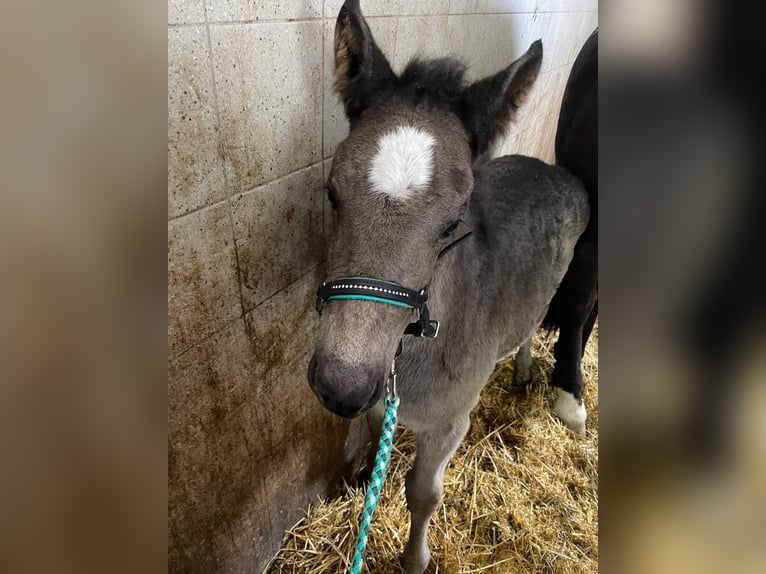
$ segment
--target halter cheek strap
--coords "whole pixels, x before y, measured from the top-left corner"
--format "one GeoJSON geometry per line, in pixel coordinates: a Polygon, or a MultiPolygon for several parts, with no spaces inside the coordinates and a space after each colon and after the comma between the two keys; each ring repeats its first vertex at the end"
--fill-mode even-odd
{"type": "Polygon", "coordinates": [[[395,282],[373,278],[363,277],[347,277],[323,283],[317,291],[316,310],[321,314],[323,303],[329,300],[363,300],[376,302],[418,310],[419,320],[409,324],[403,334],[426,337],[437,337],[440,322],[430,319],[427,303],[428,296],[427,287],[419,291],[414,291],[395,282]]]}

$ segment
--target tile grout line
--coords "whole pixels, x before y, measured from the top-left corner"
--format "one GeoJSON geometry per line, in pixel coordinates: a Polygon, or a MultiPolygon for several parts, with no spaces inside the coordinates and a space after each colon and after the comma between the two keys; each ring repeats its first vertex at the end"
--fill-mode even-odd
{"type": "Polygon", "coordinates": [[[321,137],[322,137],[320,149],[321,159],[324,159],[325,153],[325,103],[326,99],[325,88],[325,57],[326,59],[325,48],[326,43],[324,35],[326,26],[325,26],[324,18],[321,23],[322,29],[322,65],[321,63],[322,70],[321,74],[322,98],[322,122],[321,137]]]}
{"type": "Polygon", "coordinates": [[[307,171],[321,164],[325,159],[321,158],[318,160],[300,167],[284,174],[262,182],[255,186],[250,188],[245,191],[233,194],[233,197],[249,195],[256,192],[258,188],[271,184],[279,180],[296,174],[302,171],[307,171]]]}
{"type": "MultiPolygon", "coordinates": [[[[321,40],[322,44],[321,65],[321,104],[322,108],[321,121],[321,125],[320,158],[322,174],[321,179],[323,186],[326,184],[324,171],[325,151],[325,105],[327,98],[325,92],[325,61],[326,57],[325,50],[326,43],[325,38],[325,31],[326,29],[324,17],[321,21],[321,40]]],[[[322,235],[323,243],[326,238],[325,221],[325,203],[324,196],[320,200],[322,203],[322,235]]],[[[324,15],[325,4],[323,0],[322,7],[322,15],[324,15]]]]}
{"type": "Polygon", "coordinates": [[[308,269],[302,272],[294,279],[290,281],[285,285],[269,295],[249,310],[243,313],[243,318],[250,313],[251,313],[270,300],[295,284],[309,274],[314,272],[318,268],[324,263],[320,262],[308,269]]]}
{"type": "Polygon", "coordinates": [[[212,203],[196,207],[190,210],[168,218],[168,224],[181,219],[187,216],[193,215],[207,209],[212,209],[220,206],[229,200],[225,197],[224,199],[218,200],[212,203]]]}
{"type": "MultiPolygon", "coordinates": [[[[284,174],[280,175],[268,180],[261,182],[245,191],[233,194],[232,197],[241,196],[256,192],[260,188],[297,173],[304,170],[307,170],[320,164],[327,158],[324,158],[293,170],[284,174]]],[[[183,213],[168,218],[168,223],[175,221],[189,215],[192,215],[201,211],[219,206],[228,200],[228,197],[209,204],[200,206],[183,213]]]]}
{"type": "Polygon", "coordinates": [[[215,70],[215,62],[213,54],[211,35],[207,12],[207,2],[203,7],[205,16],[206,26],[206,33],[208,48],[208,55],[210,63],[210,70],[216,113],[217,128],[216,133],[218,142],[218,152],[223,164],[224,192],[226,198],[228,215],[231,231],[231,236],[234,252],[241,316],[244,317],[244,297],[242,287],[242,279],[239,254],[236,237],[231,198],[229,191],[229,179],[225,161],[225,151],[223,143],[221,130],[222,126],[221,119],[221,112],[215,70]]]}
{"type": "MultiPolygon", "coordinates": [[[[192,27],[206,25],[217,27],[221,26],[271,24],[298,23],[311,22],[326,19],[334,19],[334,17],[322,16],[317,16],[313,17],[272,19],[245,19],[241,20],[167,23],[168,28],[179,28],[192,27]]],[[[569,11],[550,11],[546,12],[526,11],[504,12],[476,12],[452,13],[407,14],[405,15],[395,14],[364,16],[368,21],[376,19],[389,18],[419,18],[461,16],[477,16],[486,15],[490,16],[521,15],[564,14],[591,13],[587,10],[571,10],[569,11]]]]}
{"type": "Polygon", "coordinates": [[[322,266],[321,262],[302,272],[293,280],[268,296],[248,311],[224,321],[220,327],[206,335],[201,339],[174,354],[170,353],[170,362],[175,363],[192,350],[209,341],[210,339],[219,334],[239,320],[246,321],[246,316],[254,311],[270,300],[295,284],[306,276],[312,273],[318,268],[322,266]]]}

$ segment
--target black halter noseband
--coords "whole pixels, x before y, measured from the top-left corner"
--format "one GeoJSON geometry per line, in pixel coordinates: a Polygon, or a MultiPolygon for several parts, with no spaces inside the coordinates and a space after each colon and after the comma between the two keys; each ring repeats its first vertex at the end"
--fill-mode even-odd
{"type": "MultiPolygon", "coordinates": [[[[345,277],[332,281],[323,283],[317,291],[316,310],[321,315],[323,303],[329,300],[365,300],[393,305],[417,310],[419,316],[418,320],[409,324],[404,331],[404,335],[409,335],[434,338],[439,334],[439,321],[430,319],[427,303],[428,295],[428,285],[419,291],[407,288],[396,282],[366,277],[345,277]]],[[[438,255],[437,260],[459,243],[470,236],[470,231],[443,249],[438,255]]]]}
{"type": "Polygon", "coordinates": [[[321,314],[323,303],[328,300],[365,300],[383,303],[417,310],[419,314],[418,321],[410,323],[403,334],[426,337],[436,337],[439,329],[439,321],[430,320],[427,304],[427,287],[419,291],[412,290],[392,281],[363,277],[345,277],[330,282],[326,282],[317,290],[316,311],[321,314]]]}

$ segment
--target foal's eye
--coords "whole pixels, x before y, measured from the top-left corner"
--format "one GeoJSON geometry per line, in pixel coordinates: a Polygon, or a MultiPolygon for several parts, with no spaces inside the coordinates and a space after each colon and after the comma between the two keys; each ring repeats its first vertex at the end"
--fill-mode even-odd
{"type": "Polygon", "coordinates": [[[446,238],[450,236],[457,228],[460,222],[460,220],[454,220],[447,228],[446,227],[442,233],[442,238],[446,238]]]}
{"type": "Polygon", "coordinates": [[[337,198],[334,189],[328,186],[326,189],[327,193],[327,197],[331,205],[332,209],[337,209],[337,198]]]}

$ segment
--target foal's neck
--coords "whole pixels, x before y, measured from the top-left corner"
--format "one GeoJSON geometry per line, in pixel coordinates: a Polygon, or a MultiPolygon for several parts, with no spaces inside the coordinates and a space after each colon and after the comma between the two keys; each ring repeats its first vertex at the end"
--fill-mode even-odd
{"type": "Polygon", "coordinates": [[[475,215],[470,214],[470,205],[464,217],[472,234],[448,251],[437,263],[429,292],[429,301],[434,309],[438,309],[438,314],[431,317],[438,320],[456,315],[471,306],[471,302],[475,297],[475,276],[478,269],[475,263],[479,260],[478,243],[480,239],[476,231],[475,215]]]}

